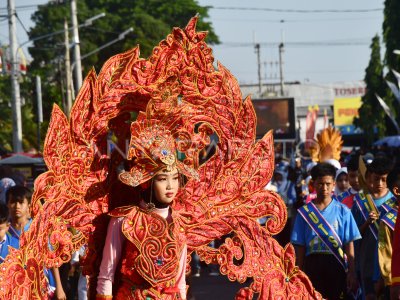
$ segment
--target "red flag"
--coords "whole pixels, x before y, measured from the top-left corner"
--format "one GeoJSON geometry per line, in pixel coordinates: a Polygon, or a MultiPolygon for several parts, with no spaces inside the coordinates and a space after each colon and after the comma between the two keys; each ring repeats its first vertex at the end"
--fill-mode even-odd
{"type": "Polygon", "coordinates": [[[315,129],[316,121],[319,109],[318,106],[314,106],[314,107],[309,106],[307,115],[306,120],[306,148],[309,148],[314,138],[315,133],[315,129]]]}

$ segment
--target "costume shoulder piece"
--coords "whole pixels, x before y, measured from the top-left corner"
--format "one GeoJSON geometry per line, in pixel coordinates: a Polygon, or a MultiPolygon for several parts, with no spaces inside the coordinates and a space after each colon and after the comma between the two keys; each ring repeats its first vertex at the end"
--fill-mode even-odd
{"type": "MultiPolygon", "coordinates": [[[[283,229],[287,216],[285,204],[277,194],[263,189],[273,176],[274,156],[272,131],[256,142],[256,116],[250,97],[243,99],[237,80],[221,63],[214,64],[212,51],[205,42],[206,32],[196,32],[197,17],[191,19],[185,29],[177,28],[154,48],[152,55],[147,59],[140,58],[138,47],[107,60],[98,76],[93,69],[86,77],[68,119],[58,107],[54,106],[44,148],[44,158],[49,170],[36,180],[32,206],[34,218],[30,230],[21,237],[21,250],[12,251],[0,269],[0,299],[45,299],[43,266],[49,268],[69,261],[72,252],[87,244],[88,250],[83,265],[85,273],[95,278],[98,273],[107,226],[108,214],[113,208],[133,203],[122,203],[121,199],[140,199],[137,187],[159,169],[148,167],[160,160],[168,167],[175,167],[189,179],[173,201],[173,235],[168,231],[165,223],[133,210],[119,209],[126,217],[125,226],[130,227],[129,222],[142,222],[147,228],[142,232],[139,225],[133,230],[126,230],[127,238],[136,243],[139,249],[157,240],[156,234],[166,234],[166,243],[176,254],[176,237],[187,239],[188,255],[195,250],[205,262],[219,264],[221,273],[233,281],[245,282],[248,277],[252,280],[250,285],[238,291],[236,299],[252,299],[255,294],[260,299],[321,299],[320,294],[314,290],[307,276],[295,266],[294,247],[289,244],[283,249],[272,236],[283,229]],[[122,161],[130,158],[134,159],[129,171],[124,173],[116,172],[122,161]],[[218,249],[208,247],[209,242],[230,234],[218,249]],[[130,185],[130,191],[120,189],[118,175],[130,185]],[[257,219],[264,216],[269,217],[265,227],[259,226],[257,219]],[[67,227],[74,227],[80,234],[72,235],[67,227]],[[170,155],[177,148],[179,161],[170,155]],[[144,152],[144,143],[151,143],[144,152]],[[152,155],[146,157],[149,148],[152,155]]],[[[156,284],[160,274],[146,264],[150,259],[137,260],[146,279],[156,284]]],[[[165,273],[174,267],[166,264],[165,273]]]]}

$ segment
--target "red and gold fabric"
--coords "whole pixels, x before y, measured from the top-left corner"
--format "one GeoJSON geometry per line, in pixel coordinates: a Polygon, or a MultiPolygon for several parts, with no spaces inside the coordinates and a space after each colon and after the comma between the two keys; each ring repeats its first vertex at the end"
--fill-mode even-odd
{"type": "Polygon", "coordinates": [[[399,216],[396,220],[396,222],[395,229],[393,235],[392,256],[392,263],[391,267],[392,271],[392,285],[400,285],[400,218],[399,216]]]}
{"type": "MultiPolygon", "coordinates": [[[[306,275],[295,266],[295,254],[292,245],[282,248],[272,236],[284,229],[287,218],[286,206],[278,194],[263,190],[272,177],[274,166],[274,153],[272,131],[257,141],[255,132],[257,121],[251,98],[243,96],[236,78],[219,62],[214,64],[212,49],[204,42],[208,33],[196,31],[197,16],[190,20],[185,29],[174,28],[171,33],[153,49],[153,53],[146,59],[140,57],[138,47],[110,58],[98,74],[93,70],[87,75],[69,116],[65,116],[58,106],[54,106],[44,146],[44,157],[48,170],[37,178],[32,201],[33,222],[28,233],[21,236],[21,249],[9,253],[0,270],[0,299],[47,299],[42,290],[44,279],[43,268],[59,266],[70,259],[72,253],[87,243],[87,251],[82,263],[85,275],[90,275],[89,292],[91,299],[95,298],[96,277],[99,272],[109,217],[108,213],[127,199],[134,205],[141,201],[140,184],[160,166],[177,166],[181,173],[188,175],[187,182],[177,195],[172,205],[173,224],[167,226],[153,219],[167,236],[165,241],[157,240],[158,245],[166,245],[177,255],[181,250],[176,239],[185,238],[189,256],[195,250],[206,263],[219,263],[221,273],[233,281],[245,282],[250,277],[253,283],[237,292],[237,299],[296,299],[321,299],[321,295],[315,291],[306,275]],[[146,137],[148,124],[158,123],[158,130],[173,137],[180,160],[172,159],[172,140],[168,138],[154,139],[151,145],[164,151],[157,151],[145,163],[141,162],[144,144],[135,137],[146,137]],[[128,157],[134,160],[127,171],[133,179],[131,186],[121,187],[117,170],[128,157]],[[211,241],[229,235],[218,248],[207,247],[211,241]],[[265,227],[259,226],[257,218],[268,217],[265,227]],[[75,227],[79,235],[71,234],[66,227],[75,227]],[[205,160],[201,159],[205,152],[211,154],[205,160]],[[157,167],[146,168],[155,162],[157,167]]],[[[147,265],[157,257],[140,251],[134,266],[140,275],[158,291],[173,288],[173,278],[164,270],[176,271],[167,258],[160,272],[153,266],[147,265]]],[[[128,240],[139,250],[143,247],[147,237],[154,236],[150,229],[140,232],[136,226],[132,231],[126,230],[128,240]]],[[[132,222],[148,222],[147,217],[133,211],[132,222]]]]}
{"type": "Polygon", "coordinates": [[[121,262],[121,269],[120,274],[122,282],[127,281],[139,286],[144,286],[147,284],[160,290],[174,287],[178,273],[179,266],[177,262],[177,258],[181,257],[182,251],[186,243],[186,237],[176,227],[173,222],[169,224],[165,219],[155,213],[147,212],[138,207],[134,207],[127,213],[125,208],[121,208],[113,211],[110,216],[117,217],[125,217],[122,226],[122,232],[129,242],[125,244],[123,255],[121,262]]]}

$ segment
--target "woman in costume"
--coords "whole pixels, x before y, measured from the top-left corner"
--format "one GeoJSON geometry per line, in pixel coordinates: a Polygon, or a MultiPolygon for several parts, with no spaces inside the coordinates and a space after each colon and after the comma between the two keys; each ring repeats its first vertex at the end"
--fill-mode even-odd
{"type": "Polygon", "coordinates": [[[120,167],[119,178],[123,183],[135,187],[140,185],[151,193],[145,193],[138,205],[127,206],[115,209],[110,213],[112,217],[109,223],[97,285],[97,299],[109,299],[114,295],[116,299],[186,299],[186,285],[185,280],[187,247],[184,235],[175,229],[172,213],[170,206],[178,191],[180,183],[180,174],[191,176],[183,166],[176,158],[176,149],[174,140],[169,131],[161,126],[152,124],[148,126],[148,122],[133,123],[131,128],[132,136],[128,159],[136,158],[134,165],[129,172],[120,167]]]}
{"type": "MultiPolygon", "coordinates": [[[[88,278],[90,299],[113,295],[117,299],[176,299],[182,295],[184,281],[179,276],[184,269],[185,245],[189,256],[194,250],[205,263],[218,264],[220,273],[233,281],[244,283],[250,277],[252,284],[237,291],[236,299],[247,300],[258,294],[258,299],[321,299],[321,295],[314,290],[306,275],[295,266],[294,248],[290,245],[283,248],[271,237],[281,231],[287,219],[286,205],[277,194],[263,189],[271,179],[274,164],[272,131],[256,141],[256,116],[250,97],[243,99],[237,80],[221,63],[215,66],[211,48],[205,43],[206,33],[196,31],[197,16],[188,23],[185,29],[176,28],[156,47],[148,59],[139,58],[139,47],[114,56],[105,63],[99,74],[92,70],[85,79],[68,119],[58,106],[54,106],[44,147],[44,159],[49,170],[36,179],[32,206],[33,220],[30,230],[21,237],[21,248],[10,253],[0,269],[0,299],[46,299],[43,267],[57,267],[71,259],[71,253],[87,244],[87,252],[81,263],[84,273],[88,278]],[[137,189],[127,193],[118,186],[121,180],[131,186],[150,185],[153,177],[161,170],[174,171],[176,166],[179,173],[188,177],[188,181],[177,193],[165,219],[134,195],[137,189]],[[116,169],[122,160],[109,159],[109,136],[117,149],[125,149],[125,140],[130,141],[127,158],[133,159],[133,167],[120,172],[118,182],[116,169]],[[210,134],[219,137],[214,153],[207,161],[201,162],[199,155],[211,145],[210,134]],[[209,242],[233,233],[217,248],[208,247],[209,242]],[[74,236],[67,230],[68,226],[76,228],[80,233],[74,236]],[[110,259],[116,249],[119,244],[121,256],[110,259]],[[257,220],[265,216],[268,220],[262,228],[257,220]],[[129,197],[130,206],[122,207],[120,203],[129,197]],[[109,233],[106,248],[104,239],[108,230],[119,234],[109,233]],[[182,163],[176,159],[175,148],[182,157],[182,163]],[[119,235],[120,243],[111,243],[119,235]],[[133,116],[138,116],[130,127],[133,116]],[[107,229],[110,214],[112,219],[107,229]]],[[[144,197],[144,201],[160,202],[161,197],[144,197]]],[[[155,176],[152,191],[157,192],[155,176]]]]}

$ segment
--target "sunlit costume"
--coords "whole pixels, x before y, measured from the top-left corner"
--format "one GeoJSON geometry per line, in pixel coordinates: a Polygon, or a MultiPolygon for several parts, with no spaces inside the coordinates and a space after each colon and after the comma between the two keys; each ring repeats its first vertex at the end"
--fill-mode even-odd
{"type": "MultiPolygon", "coordinates": [[[[122,188],[116,172],[123,158],[119,150],[131,153],[132,149],[125,149],[126,141],[132,141],[130,128],[155,121],[174,137],[174,146],[182,163],[182,170],[186,169],[188,181],[174,199],[172,228],[176,234],[164,240],[156,235],[167,230],[160,223],[156,231],[151,216],[131,210],[133,224],[127,223],[127,231],[136,243],[138,251],[131,262],[146,281],[147,289],[159,291],[161,297],[167,297],[163,290],[171,283],[170,272],[177,269],[165,255],[180,253],[172,237],[185,239],[189,256],[195,250],[206,263],[219,264],[221,273],[233,281],[245,282],[248,277],[252,279],[251,285],[238,291],[236,299],[252,299],[253,293],[259,293],[259,299],[317,299],[322,297],[313,288],[306,275],[295,266],[294,248],[290,245],[283,249],[271,236],[283,229],[287,217],[285,205],[278,195],[262,189],[271,179],[274,163],[273,141],[271,132],[255,143],[256,116],[250,98],[243,99],[236,79],[220,63],[214,68],[212,52],[204,41],[207,33],[194,31],[197,18],[193,18],[184,30],[177,28],[153,50],[153,54],[147,59],[139,58],[139,48],[114,56],[107,61],[97,77],[93,70],[87,76],[68,119],[56,105],[53,110],[44,150],[44,157],[49,170],[36,180],[33,207],[34,218],[30,231],[21,238],[21,249],[10,253],[0,271],[0,299],[46,299],[43,267],[59,266],[70,259],[71,253],[87,243],[88,250],[82,263],[90,281],[89,292],[91,298],[95,297],[95,288],[110,211],[140,198],[140,189],[134,188],[127,191],[122,188]],[[210,143],[210,136],[214,132],[219,137],[215,153],[204,163],[200,163],[199,153],[203,153],[210,143]],[[211,241],[229,233],[234,234],[216,249],[207,246],[211,241]],[[263,216],[269,216],[265,227],[261,227],[256,220],[263,216]],[[73,235],[66,229],[70,226],[76,228],[81,234],[73,235]],[[107,152],[111,138],[115,149],[111,154],[107,152]],[[145,243],[154,245],[154,251],[146,251],[145,243]],[[164,245],[171,245],[171,252],[163,253],[164,245]],[[131,119],[131,112],[139,112],[136,121],[131,119]]],[[[141,172],[132,163],[130,180],[140,183],[141,172]]],[[[140,142],[134,145],[140,149],[140,142]]]]}
{"type": "MultiPolygon", "coordinates": [[[[310,147],[309,151],[312,162],[318,163],[321,162],[327,162],[333,165],[338,169],[340,168],[340,162],[339,164],[340,155],[343,143],[342,136],[339,130],[338,130],[330,126],[319,132],[310,147]]],[[[307,180],[303,183],[307,185],[303,188],[309,191],[303,202],[308,203],[317,197],[315,192],[311,192],[313,189],[312,184],[313,186],[310,175],[307,180]]]]}
{"type": "Polygon", "coordinates": [[[330,126],[318,133],[315,139],[314,143],[312,143],[309,150],[312,161],[317,162],[323,162],[329,159],[333,159],[338,160],[340,159],[340,155],[343,143],[342,136],[339,130],[338,130],[330,126]]]}

